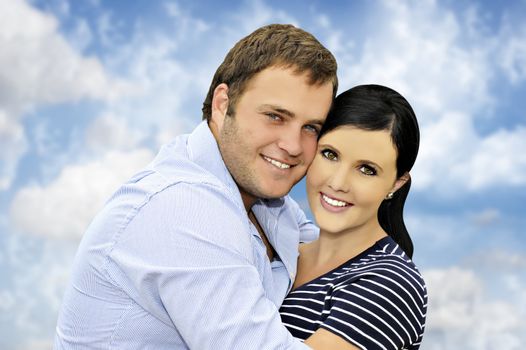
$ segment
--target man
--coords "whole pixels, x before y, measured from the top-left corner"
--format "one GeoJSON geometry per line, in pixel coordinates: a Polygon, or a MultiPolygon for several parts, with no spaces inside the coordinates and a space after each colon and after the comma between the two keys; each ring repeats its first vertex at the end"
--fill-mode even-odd
{"type": "Polygon", "coordinates": [[[65,295],[56,331],[55,349],[113,348],[198,349],[301,349],[307,348],[291,336],[282,324],[277,310],[295,278],[297,251],[300,232],[307,234],[314,229],[299,208],[286,194],[304,175],[316,152],[318,132],[328,112],[337,88],[336,63],[333,56],[311,35],[290,25],[270,25],[259,29],[236,44],[228,54],[216,73],[203,106],[203,122],[189,135],[183,135],[162,149],[152,164],[120,188],[88,228],[77,254],[71,284],[65,295]]]}

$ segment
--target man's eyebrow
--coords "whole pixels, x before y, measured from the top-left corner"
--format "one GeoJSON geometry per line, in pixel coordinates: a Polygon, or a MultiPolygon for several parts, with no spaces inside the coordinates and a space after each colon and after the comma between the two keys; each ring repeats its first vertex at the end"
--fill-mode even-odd
{"type": "MultiPolygon", "coordinates": [[[[295,113],[289,110],[276,105],[268,104],[263,104],[265,105],[261,105],[258,109],[259,111],[270,110],[274,111],[283,115],[285,115],[291,118],[295,118],[295,113]]],[[[310,120],[306,123],[311,124],[316,124],[322,126],[324,122],[324,120],[320,118],[320,119],[315,118],[310,120]]]]}
{"type": "Polygon", "coordinates": [[[260,106],[259,106],[258,110],[260,111],[267,110],[272,110],[279,113],[287,116],[293,118],[295,117],[295,114],[291,111],[282,107],[276,105],[268,104],[264,104],[260,106]]]}
{"type": "Polygon", "coordinates": [[[316,124],[320,126],[320,127],[323,126],[324,122],[322,119],[313,119],[308,121],[308,124],[316,124]]]}

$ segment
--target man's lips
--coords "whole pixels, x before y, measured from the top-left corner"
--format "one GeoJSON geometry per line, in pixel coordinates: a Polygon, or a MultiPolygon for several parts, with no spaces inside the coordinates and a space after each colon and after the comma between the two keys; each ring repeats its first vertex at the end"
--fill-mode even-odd
{"type": "Polygon", "coordinates": [[[296,166],[296,164],[290,164],[283,161],[278,160],[273,158],[267,157],[269,156],[262,155],[262,158],[269,163],[280,169],[289,169],[292,167],[296,166]]]}

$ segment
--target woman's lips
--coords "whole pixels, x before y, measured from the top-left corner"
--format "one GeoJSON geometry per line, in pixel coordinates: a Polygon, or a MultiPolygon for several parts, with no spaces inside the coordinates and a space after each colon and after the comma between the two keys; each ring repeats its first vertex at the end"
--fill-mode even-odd
{"type": "Polygon", "coordinates": [[[337,199],[327,195],[325,193],[321,192],[320,193],[320,201],[322,206],[327,210],[334,213],[339,212],[345,211],[346,210],[353,206],[353,204],[348,202],[337,199]]]}

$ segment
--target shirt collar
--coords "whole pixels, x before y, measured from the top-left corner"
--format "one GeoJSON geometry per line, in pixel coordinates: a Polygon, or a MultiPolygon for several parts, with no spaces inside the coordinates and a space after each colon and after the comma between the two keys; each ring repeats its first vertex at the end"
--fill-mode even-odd
{"type": "Polygon", "coordinates": [[[223,161],[217,142],[210,129],[206,121],[202,121],[188,137],[187,150],[188,150],[189,158],[201,167],[208,171],[215,176],[234,194],[238,197],[242,204],[241,196],[236,184],[223,161]]]}
{"type": "Polygon", "coordinates": [[[274,247],[276,251],[293,281],[295,277],[294,273],[297,267],[297,261],[299,241],[299,236],[297,224],[295,217],[291,217],[291,213],[283,214],[284,208],[285,198],[268,200],[258,200],[252,208],[254,214],[265,231],[268,239],[274,247]]]}

